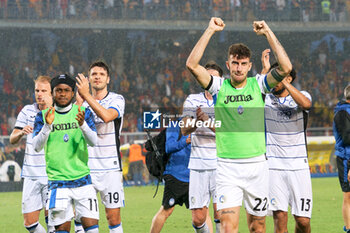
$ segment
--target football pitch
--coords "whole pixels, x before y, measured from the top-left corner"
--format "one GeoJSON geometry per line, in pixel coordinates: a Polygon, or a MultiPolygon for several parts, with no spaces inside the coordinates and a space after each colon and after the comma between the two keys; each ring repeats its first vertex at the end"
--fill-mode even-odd
{"type": "MultiPolygon", "coordinates": [[[[341,213],[342,199],[342,193],[339,185],[338,178],[312,178],[314,204],[311,222],[312,232],[319,233],[325,233],[342,232],[343,222],[341,213]]],[[[125,187],[126,207],[122,209],[122,218],[123,228],[125,233],[144,233],[149,232],[152,219],[154,215],[160,207],[163,189],[160,185],[156,198],[152,198],[157,186],[147,186],[145,187],[125,187]]],[[[25,233],[29,232],[23,227],[23,220],[21,212],[21,192],[0,193],[0,233],[25,233]]],[[[169,233],[175,233],[194,232],[191,223],[191,212],[184,207],[176,206],[173,213],[164,225],[162,232],[169,233]]],[[[100,205],[100,233],[107,233],[109,232],[102,205],[100,205]]],[[[239,232],[244,233],[248,232],[244,210],[242,207],[241,211],[239,232]]],[[[272,217],[267,217],[267,228],[266,232],[273,233],[273,224],[272,217]]],[[[294,232],[294,220],[290,215],[288,227],[289,232],[294,232]]],[[[40,223],[45,226],[43,215],[42,213],[40,223]]],[[[71,232],[75,232],[72,228],[71,232]]]]}

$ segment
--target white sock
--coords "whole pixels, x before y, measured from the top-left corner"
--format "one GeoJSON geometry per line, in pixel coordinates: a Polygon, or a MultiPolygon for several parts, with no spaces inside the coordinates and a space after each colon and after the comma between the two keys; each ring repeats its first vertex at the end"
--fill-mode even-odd
{"type": "Polygon", "coordinates": [[[25,226],[27,230],[31,233],[46,233],[46,231],[44,227],[38,222],[35,223],[29,226],[25,226]]]}
{"type": "Polygon", "coordinates": [[[109,232],[112,233],[123,233],[122,223],[119,224],[114,226],[109,226],[109,230],[110,228],[109,232]]]}
{"type": "Polygon", "coordinates": [[[214,232],[219,233],[220,233],[220,230],[221,224],[219,219],[214,219],[215,224],[216,228],[215,227],[216,231],[214,232]]]}
{"type": "Polygon", "coordinates": [[[98,233],[99,231],[98,225],[94,225],[92,226],[91,226],[87,228],[83,229],[85,230],[85,233],[98,233]]]}
{"type": "Polygon", "coordinates": [[[210,233],[209,229],[206,223],[204,222],[205,223],[201,226],[197,227],[193,225],[194,228],[196,233],[210,233]]]}
{"type": "Polygon", "coordinates": [[[48,216],[45,216],[45,220],[47,228],[47,233],[55,233],[55,227],[53,226],[48,225],[48,216]]]}
{"type": "Polygon", "coordinates": [[[74,220],[74,227],[75,233],[84,233],[85,232],[83,227],[81,223],[74,220]]]}
{"type": "Polygon", "coordinates": [[[47,225],[47,233],[55,233],[55,228],[56,227],[52,226],[47,225]]]}

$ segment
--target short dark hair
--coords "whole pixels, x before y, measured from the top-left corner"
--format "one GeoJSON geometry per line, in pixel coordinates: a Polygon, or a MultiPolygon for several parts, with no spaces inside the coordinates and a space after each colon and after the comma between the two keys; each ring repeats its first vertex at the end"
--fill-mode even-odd
{"type": "Polygon", "coordinates": [[[223,71],[221,67],[213,61],[209,61],[209,63],[208,61],[204,67],[208,70],[211,69],[218,71],[218,72],[221,78],[223,74],[223,71]]]}
{"type": "Polygon", "coordinates": [[[232,55],[238,59],[248,58],[250,59],[252,54],[251,50],[245,44],[241,43],[235,43],[237,44],[233,44],[229,47],[228,54],[228,58],[232,55]]]}
{"type": "MultiPolygon", "coordinates": [[[[293,67],[289,75],[293,78],[292,79],[291,83],[293,83],[296,78],[297,74],[294,68],[293,67]]],[[[269,70],[270,71],[275,68],[279,67],[279,65],[276,61],[276,63],[272,64],[269,70]]]]}
{"type": "Polygon", "coordinates": [[[90,75],[90,73],[91,69],[95,67],[100,67],[106,70],[107,72],[107,76],[110,76],[109,69],[108,65],[103,61],[97,61],[93,62],[90,66],[88,71],[90,75]]]}

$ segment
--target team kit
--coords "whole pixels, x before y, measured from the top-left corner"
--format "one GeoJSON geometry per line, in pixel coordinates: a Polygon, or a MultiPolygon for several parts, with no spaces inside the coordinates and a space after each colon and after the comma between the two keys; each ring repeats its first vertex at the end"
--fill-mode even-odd
{"type": "MultiPolygon", "coordinates": [[[[228,48],[226,66],[230,78],[224,78],[222,70],[215,62],[202,66],[200,61],[211,38],[215,33],[224,30],[224,21],[214,16],[187,58],[186,65],[204,92],[189,94],[183,105],[182,119],[166,127],[170,137],[174,136],[174,145],[181,144],[181,149],[171,152],[184,151],[178,162],[188,169],[187,178],[182,180],[169,172],[166,177],[163,203],[159,213],[165,216],[159,223],[154,219],[150,232],[160,232],[175,205],[184,203],[192,212],[192,223],[194,232],[238,232],[240,209],[243,204],[247,215],[247,226],[250,232],[266,232],[265,218],[269,214],[274,215],[274,232],[287,232],[288,207],[294,217],[296,232],[311,232],[310,222],[313,200],[305,137],[307,117],[312,101],[309,92],[297,90],[293,85],[296,73],[287,54],[275,35],[264,21],[254,21],[252,30],[267,41],[278,63],[271,65],[269,61],[270,48],[262,53],[263,70],[252,78],[247,76],[252,66],[250,49],[243,43],[233,44],[228,48]],[[214,227],[211,222],[208,209],[211,201],[214,205],[214,227]],[[176,134],[170,135],[170,128],[177,128],[176,134]]],[[[90,64],[87,77],[80,73],[75,78],[63,73],[55,77],[39,76],[35,81],[35,103],[25,106],[20,112],[10,138],[10,143],[14,144],[26,135],[26,148],[22,174],[24,181],[22,200],[22,210],[25,228],[32,233],[59,232],[69,232],[74,223],[75,232],[97,233],[99,229],[98,192],[105,210],[110,233],[123,233],[121,210],[125,205],[120,147],[120,140],[125,104],[124,96],[108,90],[110,75],[109,66],[101,60],[90,64]],[[39,223],[39,216],[41,209],[45,212],[46,228],[39,223]]]]}

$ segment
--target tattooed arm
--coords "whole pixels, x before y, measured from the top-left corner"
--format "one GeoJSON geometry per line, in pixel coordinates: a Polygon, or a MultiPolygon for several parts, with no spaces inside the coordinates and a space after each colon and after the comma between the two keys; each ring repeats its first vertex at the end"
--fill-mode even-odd
{"type": "Polygon", "coordinates": [[[255,21],[253,24],[254,30],[257,34],[258,35],[264,35],[266,38],[272,50],[279,65],[279,67],[274,70],[271,70],[267,75],[267,81],[270,87],[274,87],[278,83],[283,80],[283,78],[289,75],[292,69],[292,65],[288,56],[283,47],[280,43],[275,35],[266,23],[265,21],[255,21]]]}

